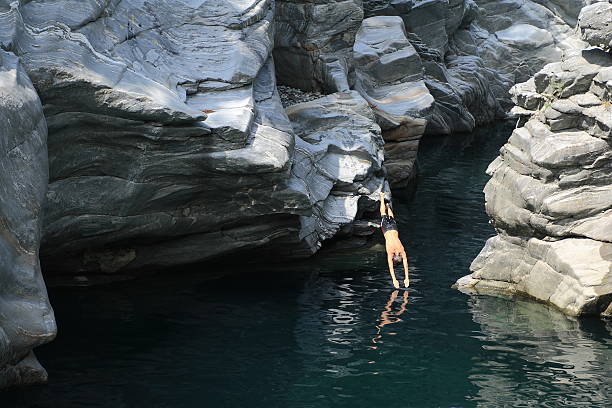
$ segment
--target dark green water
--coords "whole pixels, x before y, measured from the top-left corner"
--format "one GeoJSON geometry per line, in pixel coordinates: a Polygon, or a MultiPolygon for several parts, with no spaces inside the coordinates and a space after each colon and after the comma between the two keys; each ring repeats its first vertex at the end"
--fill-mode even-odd
{"type": "Polygon", "coordinates": [[[612,324],[595,319],[575,320],[534,302],[490,297],[471,297],[449,288],[457,278],[467,273],[469,265],[493,231],[484,212],[482,189],[488,177],[483,173],[512,129],[499,124],[471,134],[425,140],[420,153],[421,173],[416,194],[396,194],[394,204],[400,223],[400,235],[410,255],[413,288],[407,296],[391,291],[383,253],[365,249],[342,255],[322,254],[311,260],[280,270],[235,275],[207,282],[194,273],[151,278],[94,288],[52,288],[50,292],[60,331],[56,341],[38,349],[37,355],[50,374],[50,384],[0,395],[0,407],[41,408],[102,407],[386,407],[611,407],[612,391],[612,324]]]}

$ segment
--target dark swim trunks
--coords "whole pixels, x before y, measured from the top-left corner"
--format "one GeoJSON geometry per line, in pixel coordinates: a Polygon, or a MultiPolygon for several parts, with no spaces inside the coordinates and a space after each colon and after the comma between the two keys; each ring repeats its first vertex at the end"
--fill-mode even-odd
{"type": "Polygon", "coordinates": [[[394,218],[387,215],[382,215],[381,226],[381,227],[383,234],[388,231],[393,230],[398,231],[397,223],[396,222],[394,218]]]}

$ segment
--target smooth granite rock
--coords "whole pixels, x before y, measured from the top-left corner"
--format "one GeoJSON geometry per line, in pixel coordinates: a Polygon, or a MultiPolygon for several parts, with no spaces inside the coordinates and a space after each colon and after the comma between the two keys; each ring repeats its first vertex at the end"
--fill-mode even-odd
{"type": "Polygon", "coordinates": [[[501,30],[495,33],[496,38],[504,43],[519,49],[526,50],[531,50],[550,45],[554,42],[552,35],[547,30],[541,29],[529,24],[515,24],[503,30],[501,30]]]}
{"type": "MultiPolygon", "coordinates": [[[[423,67],[423,82],[434,99],[433,105],[422,116],[427,122],[425,132],[431,134],[446,134],[473,130],[477,124],[484,123],[496,117],[503,117],[505,113],[496,97],[502,95],[512,84],[503,76],[485,66],[478,57],[455,52],[450,48],[455,34],[461,28],[469,27],[478,14],[478,8],[473,1],[455,0],[429,0],[425,1],[403,0],[392,1],[384,0],[365,0],[364,7],[366,16],[380,16],[367,18],[364,22],[373,19],[389,19],[396,15],[403,20],[408,41],[417,52],[420,59],[420,64],[413,62],[412,67],[423,67]],[[494,93],[495,88],[501,89],[494,93]]],[[[359,86],[359,77],[357,73],[355,87],[359,86]]],[[[402,166],[407,169],[407,163],[402,166]]]]}
{"type": "MultiPolygon", "coordinates": [[[[363,92],[364,72],[368,72],[366,82],[373,83],[372,78],[377,75],[397,84],[400,76],[416,75],[415,69],[422,65],[424,73],[422,78],[435,102],[429,113],[423,117],[427,120],[425,133],[436,134],[471,131],[476,126],[505,116],[512,106],[507,90],[515,83],[525,81],[546,64],[559,59],[564,52],[584,48],[584,43],[575,36],[573,28],[581,8],[591,0],[578,0],[549,2],[526,0],[411,0],[318,1],[314,2],[281,0],[276,2],[274,54],[280,83],[308,91],[334,92],[339,90],[356,89],[365,96],[373,92],[363,92]],[[402,18],[404,31],[379,22],[402,18]],[[385,33],[389,41],[373,46],[377,33],[385,33]],[[403,45],[393,44],[405,36],[416,54],[403,45]],[[371,64],[374,53],[382,58],[380,63],[371,64]],[[367,48],[377,50],[368,57],[367,48]],[[354,55],[349,51],[355,42],[354,55]],[[376,30],[371,21],[378,22],[376,30]]],[[[379,87],[379,93],[397,95],[390,89],[379,87]]]]}
{"type": "Polygon", "coordinates": [[[499,292],[520,293],[553,305],[570,315],[606,315],[612,301],[612,110],[610,99],[612,84],[607,74],[612,68],[612,55],[598,48],[568,54],[562,61],[549,64],[528,81],[514,86],[511,91],[516,107],[512,110],[519,118],[518,125],[487,171],[492,177],[485,187],[486,209],[499,235],[490,239],[470,267],[472,273],[456,282],[459,289],[481,293],[499,292]]]}
{"type": "Polygon", "coordinates": [[[427,46],[444,55],[448,48],[448,40],[462,24],[468,24],[475,16],[476,5],[473,1],[457,0],[364,0],[363,5],[366,17],[381,15],[396,15],[402,18],[408,31],[415,34],[425,42],[427,46]]]}
{"type": "Polygon", "coordinates": [[[0,50],[0,388],[21,384],[29,384],[47,381],[47,373],[37,362],[32,349],[53,339],[57,331],[53,311],[49,303],[45,286],[41,273],[38,255],[41,233],[41,212],[47,186],[47,151],[46,147],[47,129],[40,100],[18,58],[13,54],[0,50]]]}

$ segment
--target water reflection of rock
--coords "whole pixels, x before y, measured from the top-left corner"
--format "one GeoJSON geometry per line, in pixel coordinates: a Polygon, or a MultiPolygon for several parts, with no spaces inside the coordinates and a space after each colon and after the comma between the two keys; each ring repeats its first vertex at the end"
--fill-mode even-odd
{"type": "Polygon", "coordinates": [[[481,325],[481,335],[476,337],[482,341],[482,347],[485,351],[476,357],[469,380],[480,389],[473,398],[479,407],[504,406],[559,406],[577,406],[581,403],[591,407],[608,406],[612,392],[612,385],[609,379],[612,374],[612,338],[604,342],[594,340],[592,330],[604,336],[611,333],[602,322],[583,322],[563,314],[555,309],[531,301],[484,297],[479,296],[471,298],[469,307],[473,315],[473,320],[481,325]],[[567,384],[572,393],[559,393],[558,384],[567,384]],[[523,367],[518,372],[516,367],[523,367]]]}

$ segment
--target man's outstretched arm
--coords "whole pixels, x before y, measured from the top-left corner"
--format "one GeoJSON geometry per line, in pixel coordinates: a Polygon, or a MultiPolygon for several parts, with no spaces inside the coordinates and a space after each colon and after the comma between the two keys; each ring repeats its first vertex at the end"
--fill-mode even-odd
{"type": "Polygon", "coordinates": [[[396,278],[396,276],[394,270],[392,257],[393,256],[388,254],[388,259],[387,257],[389,270],[392,280],[394,288],[399,288],[399,284],[396,278]]]}
{"type": "Polygon", "coordinates": [[[402,257],[404,269],[405,278],[404,281],[404,286],[407,287],[409,286],[409,276],[408,265],[407,256],[405,252],[402,252],[402,257]]]}

